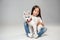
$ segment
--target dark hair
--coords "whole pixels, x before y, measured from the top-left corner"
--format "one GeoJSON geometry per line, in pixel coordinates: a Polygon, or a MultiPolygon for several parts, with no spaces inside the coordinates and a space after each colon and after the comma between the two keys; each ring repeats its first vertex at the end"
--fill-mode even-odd
{"type": "Polygon", "coordinates": [[[39,17],[42,19],[41,14],[41,10],[39,6],[36,5],[32,7],[31,14],[32,15],[34,10],[36,9],[34,8],[39,8],[39,14],[36,16],[39,17]]]}

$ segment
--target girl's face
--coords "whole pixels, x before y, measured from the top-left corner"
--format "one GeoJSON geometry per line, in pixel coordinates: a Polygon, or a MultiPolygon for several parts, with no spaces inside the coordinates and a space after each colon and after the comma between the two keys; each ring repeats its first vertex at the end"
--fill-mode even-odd
{"type": "Polygon", "coordinates": [[[39,13],[39,8],[35,8],[32,15],[35,16],[37,16],[39,13]]]}

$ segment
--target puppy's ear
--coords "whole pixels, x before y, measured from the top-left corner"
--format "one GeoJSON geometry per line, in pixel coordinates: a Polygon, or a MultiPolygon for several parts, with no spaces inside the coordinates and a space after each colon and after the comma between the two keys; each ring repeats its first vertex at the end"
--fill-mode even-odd
{"type": "Polygon", "coordinates": [[[24,10],[24,16],[26,12],[24,10]]]}
{"type": "Polygon", "coordinates": [[[24,14],[25,16],[25,13],[24,14]]]}
{"type": "Polygon", "coordinates": [[[31,15],[29,12],[27,13],[30,15],[31,15]]]}

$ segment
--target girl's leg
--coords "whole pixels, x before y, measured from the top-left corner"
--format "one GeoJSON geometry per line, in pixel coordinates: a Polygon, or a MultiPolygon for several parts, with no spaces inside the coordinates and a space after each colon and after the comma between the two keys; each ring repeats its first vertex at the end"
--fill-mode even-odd
{"type": "Polygon", "coordinates": [[[29,35],[27,34],[31,32],[29,32],[29,27],[27,23],[25,21],[24,26],[27,37],[29,35]]]}
{"type": "Polygon", "coordinates": [[[40,32],[38,32],[38,37],[39,37],[47,31],[47,28],[43,27],[40,29],[40,32]]]}

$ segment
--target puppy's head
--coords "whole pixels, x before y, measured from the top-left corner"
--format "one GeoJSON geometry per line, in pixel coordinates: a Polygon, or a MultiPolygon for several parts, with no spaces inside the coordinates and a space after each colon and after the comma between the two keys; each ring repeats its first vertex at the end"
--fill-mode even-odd
{"type": "Polygon", "coordinates": [[[31,19],[31,13],[28,11],[24,11],[24,17],[25,21],[30,21],[31,19]]]}

